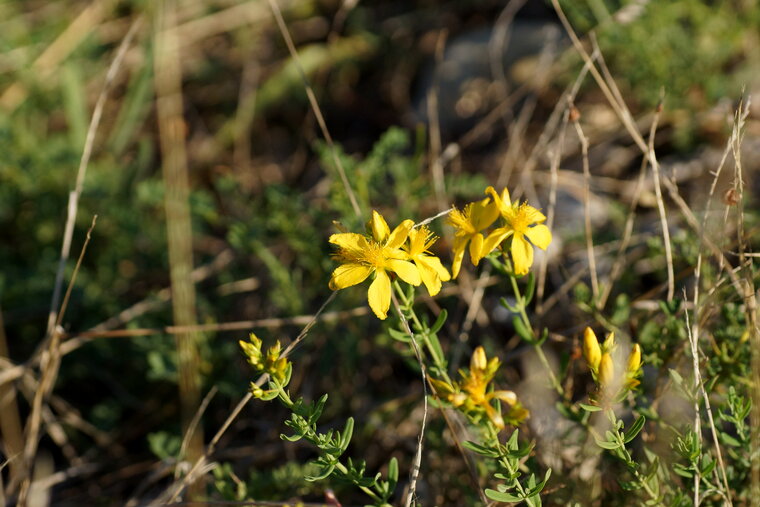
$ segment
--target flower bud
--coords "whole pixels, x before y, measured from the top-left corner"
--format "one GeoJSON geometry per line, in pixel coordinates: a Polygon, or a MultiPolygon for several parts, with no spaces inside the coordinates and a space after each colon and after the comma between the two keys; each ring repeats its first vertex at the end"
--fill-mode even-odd
{"type": "Polygon", "coordinates": [[[614,375],[614,363],[611,354],[606,351],[602,356],[599,365],[598,378],[598,383],[602,386],[608,386],[613,379],[614,375]]]}
{"type": "Polygon", "coordinates": [[[377,211],[373,210],[372,217],[368,223],[368,228],[371,232],[375,240],[379,242],[384,242],[390,234],[389,228],[383,217],[377,211]]]}
{"type": "Polygon", "coordinates": [[[583,348],[583,354],[590,369],[594,372],[598,369],[601,358],[601,350],[596,336],[591,328],[587,327],[584,331],[583,348]]]}
{"type": "Polygon", "coordinates": [[[473,353],[470,367],[472,371],[478,370],[482,371],[486,369],[488,365],[486,354],[482,346],[478,346],[473,353]]]}
{"type": "Polygon", "coordinates": [[[466,403],[468,397],[465,393],[461,392],[457,392],[449,396],[448,401],[455,407],[459,407],[466,403]]]}
{"type": "Polygon", "coordinates": [[[614,332],[610,332],[607,336],[605,340],[602,345],[603,352],[608,353],[612,352],[613,349],[615,345],[614,334],[614,332]]]}
{"type": "Polygon", "coordinates": [[[640,369],[642,364],[641,353],[641,349],[639,344],[634,344],[631,352],[628,358],[627,367],[627,374],[635,374],[640,369]]]}
{"type": "Polygon", "coordinates": [[[512,391],[506,390],[500,390],[496,391],[493,391],[492,396],[497,399],[511,406],[517,404],[517,398],[516,394],[512,391]]]}

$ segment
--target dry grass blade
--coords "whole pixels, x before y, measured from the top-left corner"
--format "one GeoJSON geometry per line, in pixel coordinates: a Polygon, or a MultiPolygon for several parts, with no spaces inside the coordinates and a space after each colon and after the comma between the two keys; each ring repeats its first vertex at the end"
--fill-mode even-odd
{"type": "MultiPolygon", "coordinates": [[[[37,73],[39,81],[43,81],[54,75],[54,71],[63,60],[70,55],[89,34],[92,30],[104,17],[110,2],[96,0],[91,2],[39,57],[35,61],[32,66],[37,73]]],[[[28,90],[22,82],[18,81],[6,89],[0,97],[0,106],[8,115],[16,110],[26,99],[28,95],[28,90]]]]}
{"type": "MultiPolygon", "coordinates": [[[[427,112],[429,121],[430,159],[430,167],[437,207],[442,210],[446,205],[446,195],[443,166],[443,162],[441,158],[441,137],[439,116],[438,93],[439,83],[435,77],[427,95],[427,112]]],[[[448,33],[445,29],[439,32],[436,44],[435,55],[436,67],[440,66],[443,58],[446,41],[448,33]]]]}
{"type": "MultiPolygon", "coordinates": [[[[194,434],[198,427],[202,416],[205,412],[210,402],[218,391],[217,387],[213,386],[206,395],[202,401],[188,427],[183,438],[178,456],[182,458],[186,453],[194,434]]],[[[175,480],[179,478],[180,468],[176,467],[174,476],[175,480]]]]}
{"type": "Polygon", "coordinates": [[[401,309],[397,299],[395,293],[391,292],[393,304],[405,331],[410,338],[410,342],[421,370],[423,393],[423,415],[414,460],[411,467],[408,491],[405,501],[405,506],[410,507],[414,501],[421,464],[423,443],[427,421],[428,411],[427,371],[421,356],[420,350],[410,326],[401,309]]]}
{"type": "MultiPolygon", "coordinates": [[[[643,190],[648,160],[648,157],[642,157],[639,175],[630,203],[623,234],[609,277],[602,290],[598,304],[599,309],[604,308],[616,281],[620,275],[625,264],[625,256],[623,255],[630,243],[632,236],[635,216],[640,197],[643,190]]],[[[659,106],[656,110],[650,129],[649,136],[650,144],[653,144],[654,139],[662,110],[659,106]]]]}
{"type": "Polygon", "coordinates": [[[291,56],[296,64],[302,79],[309,102],[325,139],[330,149],[333,161],[337,169],[353,209],[357,217],[362,217],[361,209],[351,186],[348,180],[347,175],[339,157],[332,138],[327,127],[322,113],[313,90],[304,71],[299,57],[276,0],[268,0],[276,20],[279,29],[285,41],[291,56]]]}
{"type": "Polygon", "coordinates": [[[122,64],[128,48],[142,23],[142,18],[137,18],[122,41],[112,62],[107,72],[106,77],[96,103],[87,133],[85,144],[78,168],[75,187],[69,195],[68,211],[58,268],[56,276],[47,329],[47,337],[51,336],[58,309],[63,282],[65,266],[69,257],[78,207],[78,203],[82,192],[87,169],[94,145],[95,135],[99,127],[106,99],[111,86],[122,64]]]}
{"type": "Polygon", "coordinates": [[[43,412],[43,402],[52,390],[56,380],[61,357],[59,349],[60,335],[58,329],[65,313],[72,290],[94,228],[96,223],[97,216],[94,216],[79,257],[55,323],[53,333],[47,350],[41,361],[41,378],[38,388],[35,393],[25,430],[25,442],[23,454],[23,461],[22,480],[18,498],[18,505],[22,507],[26,505],[27,497],[31,483],[31,473],[39,442],[39,435],[43,412]]]}
{"type": "Polygon", "coordinates": [[[583,171],[584,179],[583,192],[585,235],[586,241],[587,255],[591,280],[593,299],[598,306],[599,298],[599,286],[592,232],[591,221],[590,196],[590,184],[591,176],[588,155],[588,150],[589,144],[588,139],[585,135],[580,124],[580,114],[574,106],[571,106],[569,115],[572,120],[581,144],[581,149],[583,165],[583,171]]]}
{"type": "MultiPolygon", "coordinates": [[[[16,389],[14,385],[1,384],[0,389],[0,432],[3,436],[3,447],[10,466],[10,472],[9,479],[11,483],[16,483],[22,472],[21,462],[17,459],[23,451],[24,445],[23,431],[16,401],[16,389]]],[[[10,358],[2,311],[0,307],[0,358],[10,358]]]]}
{"type": "Polygon", "coordinates": [[[743,280],[746,322],[751,348],[751,407],[750,418],[751,494],[754,499],[760,498],[760,330],[758,326],[758,308],[756,290],[751,260],[747,260],[747,249],[745,231],[744,200],[745,191],[743,169],[741,153],[741,146],[745,132],[745,124],[750,108],[750,97],[746,97],[739,106],[735,114],[734,123],[730,140],[735,169],[733,189],[738,197],[736,209],[737,231],[737,238],[739,254],[739,263],[743,280]]]}

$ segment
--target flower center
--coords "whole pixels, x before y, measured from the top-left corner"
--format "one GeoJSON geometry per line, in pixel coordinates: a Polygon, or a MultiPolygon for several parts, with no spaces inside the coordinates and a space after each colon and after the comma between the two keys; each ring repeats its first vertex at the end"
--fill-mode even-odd
{"type": "Polygon", "coordinates": [[[457,209],[452,210],[449,214],[449,222],[456,228],[467,234],[474,234],[477,232],[470,220],[470,205],[468,205],[463,212],[457,209]]]}
{"type": "Polygon", "coordinates": [[[529,212],[529,204],[524,203],[511,213],[509,217],[505,217],[516,234],[524,234],[533,222],[533,220],[529,212]]]}
{"type": "Polygon", "coordinates": [[[358,261],[375,268],[383,268],[386,263],[387,257],[384,246],[374,241],[368,241],[368,248],[361,251],[361,255],[358,261]]]}

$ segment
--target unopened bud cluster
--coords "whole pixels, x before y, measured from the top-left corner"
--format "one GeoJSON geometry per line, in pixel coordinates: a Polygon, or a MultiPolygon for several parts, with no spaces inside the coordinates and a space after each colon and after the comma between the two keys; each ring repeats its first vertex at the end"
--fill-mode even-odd
{"type": "MultiPolygon", "coordinates": [[[[616,347],[614,333],[609,333],[601,346],[592,328],[588,327],[584,330],[583,343],[583,354],[597,384],[603,389],[613,385],[617,379],[612,353],[616,347]]],[[[626,389],[632,389],[638,385],[642,366],[641,348],[638,344],[634,344],[627,360],[625,374],[622,384],[626,389]]]]}

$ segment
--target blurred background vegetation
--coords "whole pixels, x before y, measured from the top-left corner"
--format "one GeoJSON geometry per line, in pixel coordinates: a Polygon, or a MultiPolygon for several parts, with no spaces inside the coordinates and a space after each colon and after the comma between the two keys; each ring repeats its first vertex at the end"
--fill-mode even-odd
{"type": "MultiPolygon", "coordinates": [[[[198,322],[206,325],[199,341],[201,390],[218,389],[203,418],[207,442],[247,390],[250,374],[236,343],[251,330],[266,340],[291,340],[330,294],[326,284],[334,266],[327,241],[335,220],[358,231],[372,208],[381,210],[392,225],[407,217],[419,221],[450,206],[478,198],[487,184],[521,183],[522,170],[561,96],[583,67],[548,2],[529,0],[521,6],[500,0],[414,1],[295,0],[278,2],[364,215],[355,216],[308,102],[298,65],[290,56],[266,1],[192,0],[176,3],[180,44],[198,322]],[[451,147],[444,172],[443,195],[436,194],[431,165],[444,148],[451,147]],[[498,64],[502,81],[488,65],[495,43],[498,64]],[[435,116],[427,105],[432,92],[439,98],[435,116]],[[486,56],[484,68],[467,65],[486,56]],[[213,325],[239,322],[226,331],[213,325]],[[504,26],[515,36],[504,41],[504,26]]],[[[118,45],[138,16],[144,19],[109,92],[83,188],[73,238],[72,259],[76,259],[95,213],[99,218],[75,284],[63,325],[69,341],[88,330],[134,330],[117,336],[89,338],[63,357],[46,426],[61,423],[63,434],[43,434],[40,452],[50,457],[56,470],[72,472],[51,485],[54,503],[147,501],[170,482],[181,439],[177,360],[167,288],[170,284],[162,172],[153,77],[155,3],[143,0],[10,0],[0,3],[0,302],[11,363],[26,364],[44,338],[66,215],[93,108],[118,45]]],[[[696,1],[564,0],[562,4],[580,36],[593,34],[636,120],[648,118],[664,92],[665,106],[657,139],[658,155],[696,208],[730,130],[729,120],[740,97],[760,91],[760,10],[752,0],[696,1]]],[[[421,389],[415,368],[367,308],[362,290],[344,290],[295,354],[295,388],[308,398],[330,392],[325,419],[339,422],[354,414],[360,427],[353,442],[372,470],[390,456],[411,457],[417,438],[421,389]]],[[[325,486],[302,481],[310,450],[279,441],[283,414],[271,405],[249,404],[222,439],[213,459],[223,463],[208,490],[219,499],[322,500],[325,486]]],[[[597,244],[618,240],[627,208],[624,182],[634,179],[640,160],[592,80],[585,79],[575,103],[594,148],[590,155],[598,205],[594,221],[597,244]]],[[[604,312],[643,343],[649,365],[671,361],[661,336],[683,339],[671,320],[649,321],[665,275],[653,206],[641,203],[635,266],[620,279],[604,312]]],[[[426,302],[432,314],[448,308],[447,349],[463,358],[480,342],[508,363],[504,383],[517,383],[523,373],[512,331],[497,306],[506,287],[490,287],[466,342],[459,341],[474,279],[466,273],[458,288],[426,302]]],[[[568,211],[556,218],[558,247],[552,255],[547,297],[564,284],[582,258],[583,223],[576,183],[581,165],[576,139],[568,132],[558,206],[568,211]]],[[[466,505],[476,501],[463,465],[441,433],[444,422],[434,418],[429,431],[420,494],[425,504],[466,505]]],[[[574,340],[589,321],[587,280],[581,280],[542,321],[555,335],[574,340]]],[[[695,234],[676,225],[677,273],[694,264],[695,234]]],[[[747,168],[760,161],[758,111],[755,105],[747,129],[747,168]]],[[[538,204],[546,208],[549,151],[535,161],[538,204]]],[[[740,313],[727,310],[716,317],[732,340],[741,337],[740,313]]],[[[20,420],[24,422],[35,385],[16,378],[20,420]]],[[[442,237],[438,251],[448,264],[450,239],[440,219],[431,225],[442,237]]],[[[571,348],[557,354],[564,368],[574,368],[571,348]]],[[[711,362],[715,375],[747,374],[711,362]]],[[[554,485],[556,495],[582,494],[554,485]]],[[[66,281],[75,267],[67,263],[66,281]]]]}

